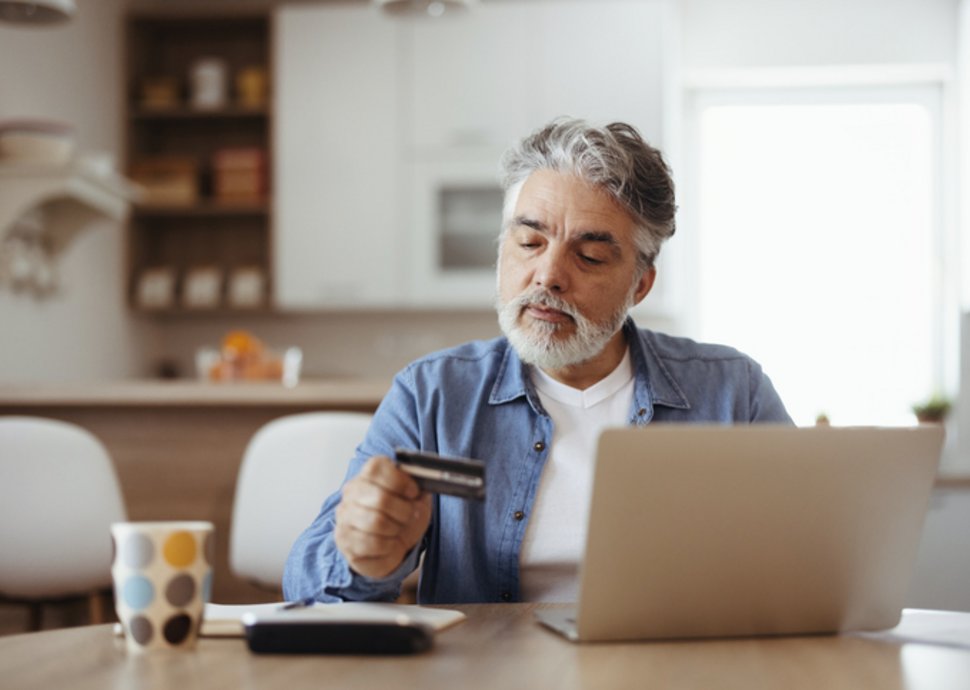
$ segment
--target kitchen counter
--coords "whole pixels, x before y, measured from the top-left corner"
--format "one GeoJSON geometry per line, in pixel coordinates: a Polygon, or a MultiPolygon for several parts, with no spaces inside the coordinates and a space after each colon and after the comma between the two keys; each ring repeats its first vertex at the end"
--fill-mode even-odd
{"type": "MultiPolygon", "coordinates": [[[[373,412],[390,386],[390,380],[310,380],[288,389],[276,383],[209,383],[190,381],[126,381],[64,384],[0,385],[0,415],[33,415],[69,421],[88,429],[104,443],[114,462],[130,520],[195,519],[212,521],[216,529],[216,562],[214,571],[213,600],[222,603],[243,603],[278,599],[279,593],[262,590],[233,576],[228,567],[228,549],[232,507],[238,471],[248,442],[263,425],[283,415],[324,410],[373,412]]],[[[350,458],[333,458],[334,462],[346,463],[350,458]]]]}
{"type": "Polygon", "coordinates": [[[373,411],[389,388],[389,380],[345,380],[307,381],[289,389],[273,382],[251,382],[211,383],[191,381],[119,381],[65,384],[0,384],[0,407],[89,406],[140,405],[149,406],[215,406],[274,407],[310,406],[319,409],[342,409],[373,411]]]}

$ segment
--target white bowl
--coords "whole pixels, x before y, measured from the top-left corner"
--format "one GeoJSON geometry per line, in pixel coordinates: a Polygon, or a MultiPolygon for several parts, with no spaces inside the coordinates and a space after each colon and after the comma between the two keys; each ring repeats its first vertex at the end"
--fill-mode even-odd
{"type": "Polygon", "coordinates": [[[0,162],[33,163],[48,165],[63,165],[69,162],[74,152],[75,143],[71,135],[31,131],[8,130],[0,132],[0,162]]]}

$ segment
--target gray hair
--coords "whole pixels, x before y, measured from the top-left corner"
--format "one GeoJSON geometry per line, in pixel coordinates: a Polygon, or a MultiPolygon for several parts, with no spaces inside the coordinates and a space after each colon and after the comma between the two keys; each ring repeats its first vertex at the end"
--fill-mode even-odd
{"type": "Polygon", "coordinates": [[[646,143],[634,127],[618,121],[599,128],[583,120],[571,118],[558,118],[530,135],[508,150],[502,158],[502,186],[505,191],[503,215],[503,236],[509,225],[521,189],[530,174],[541,169],[573,173],[588,183],[604,190],[630,214],[636,223],[636,241],[639,252],[638,263],[642,271],[652,267],[662,243],[674,234],[676,208],[673,182],[668,167],[659,151],[646,143]]]}

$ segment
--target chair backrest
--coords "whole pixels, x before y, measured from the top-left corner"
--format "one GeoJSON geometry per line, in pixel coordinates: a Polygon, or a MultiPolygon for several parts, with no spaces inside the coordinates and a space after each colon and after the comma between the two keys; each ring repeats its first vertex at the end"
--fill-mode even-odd
{"type": "Polygon", "coordinates": [[[111,542],[110,523],[126,520],[126,513],[116,473],[107,450],[93,434],[75,424],[44,418],[20,416],[0,416],[0,595],[19,599],[48,599],[79,594],[110,585],[111,542]]]}
{"type": "Polygon", "coordinates": [[[230,567],[235,575],[267,588],[280,589],[285,560],[296,538],[316,517],[325,499],[339,488],[345,476],[349,462],[365,435],[372,418],[371,414],[342,412],[316,412],[290,415],[276,419],[259,429],[246,448],[237,481],[233,510],[229,553],[230,567]]]}

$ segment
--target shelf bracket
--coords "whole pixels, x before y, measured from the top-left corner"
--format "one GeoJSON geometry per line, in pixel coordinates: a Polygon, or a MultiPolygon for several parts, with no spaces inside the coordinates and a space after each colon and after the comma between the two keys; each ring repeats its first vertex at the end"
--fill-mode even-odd
{"type": "Polygon", "coordinates": [[[124,220],[131,202],[137,195],[136,187],[113,173],[99,174],[81,164],[62,167],[19,165],[0,165],[0,288],[7,286],[16,291],[29,291],[39,298],[56,291],[56,257],[64,251],[78,232],[98,218],[124,220]]]}

